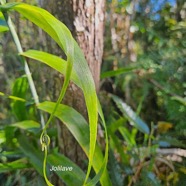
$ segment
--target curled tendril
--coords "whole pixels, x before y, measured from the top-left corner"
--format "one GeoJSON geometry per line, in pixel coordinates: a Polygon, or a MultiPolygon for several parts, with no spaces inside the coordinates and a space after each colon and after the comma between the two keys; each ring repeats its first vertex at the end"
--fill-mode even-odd
{"type": "Polygon", "coordinates": [[[43,172],[44,178],[48,186],[55,186],[51,184],[47,177],[46,172],[46,162],[48,151],[48,149],[47,151],[49,144],[50,146],[50,137],[45,133],[47,132],[43,131],[40,137],[40,142],[42,147],[42,151],[44,151],[45,155],[44,153],[43,168],[43,172]]]}
{"type": "Polygon", "coordinates": [[[40,137],[40,142],[42,147],[42,151],[46,150],[47,146],[48,147],[50,143],[50,137],[44,132],[43,131],[40,137]]]}

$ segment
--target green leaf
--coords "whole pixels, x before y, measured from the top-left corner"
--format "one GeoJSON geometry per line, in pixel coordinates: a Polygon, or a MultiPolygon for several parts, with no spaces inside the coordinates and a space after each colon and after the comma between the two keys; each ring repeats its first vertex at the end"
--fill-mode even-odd
{"type": "Polygon", "coordinates": [[[56,166],[71,167],[73,168],[72,171],[57,171],[55,172],[66,184],[70,186],[74,186],[83,185],[84,180],[86,176],[84,172],[74,163],[66,157],[65,156],[58,153],[53,153],[48,156],[48,163],[52,166],[56,166]]]}
{"type": "MultiPolygon", "coordinates": [[[[85,119],[76,111],[72,108],[65,105],[60,104],[56,111],[55,116],[61,120],[67,127],[69,130],[73,135],[80,145],[88,157],[89,143],[89,128],[87,123],[85,119]]],[[[102,166],[103,162],[104,162],[102,152],[101,154],[101,149],[96,145],[93,162],[93,167],[97,174],[98,172],[102,166]]],[[[38,108],[44,111],[51,113],[55,105],[55,103],[49,102],[43,102],[38,105],[38,108]]],[[[100,180],[101,184],[107,186],[111,185],[110,184],[110,181],[108,175],[108,174],[105,170],[100,180]]]]}
{"type": "Polygon", "coordinates": [[[4,32],[9,30],[8,26],[7,25],[2,12],[0,12],[0,32],[4,32]]]}
{"type": "Polygon", "coordinates": [[[186,98],[183,98],[179,96],[172,96],[171,99],[177,101],[185,106],[186,106],[186,98]]]}
{"type": "Polygon", "coordinates": [[[5,131],[4,130],[0,130],[0,144],[6,142],[6,138],[5,131]]]}
{"type": "Polygon", "coordinates": [[[27,118],[26,105],[25,101],[27,93],[28,87],[28,82],[26,77],[21,77],[16,79],[13,85],[12,94],[9,98],[14,99],[14,100],[11,105],[13,112],[19,121],[26,120],[27,118]],[[18,98],[19,96],[19,100],[18,98]]]}
{"type": "Polygon", "coordinates": [[[25,102],[26,100],[19,97],[13,96],[9,96],[7,97],[13,100],[18,101],[25,102]]]}
{"type": "MultiPolygon", "coordinates": [[[[93,186],[97,184],[97,183],[100,179],[101,177],[101,184],[104,186],[106,183],[106,186],[111,186],[111,182],[108,176],[107,169],[106,170],[108,159],[108,149],[109,151],[108,135],[106,125],[106,124],[103,113],[99,100],[98,101],[98,109],[99,115],[101,119],[103,127],[104,127],[105,133],[105,140],[106,146],[105,151],[105,155],[102,166],[101,167],[101,168],[95,177],[89,182],[88,182],[87,186],[93,186]]],[[[95,151],[96,156],[97,155],[96,152],[98,151],[95,151]]]]}
{"type": "Polygon", "coordinates": [[[120,68],[116,70],[104,72],[101,74],[101,79],[115,76],[120,75],[126,73],[132,72],[135,68],[134,67],[131,67],[127,68],[120,68]]]}
{"type": "MultiPolygon", "coordinates": [[[[66,73],[64,73],[66,68],[67,62],[64,60],[54,55],[44,52],[42,52],[34,50],[30,50],[20,54],[22,55],[29,58],[37,60],[47,65],[56,70],[64,75],[66,73]]],[[[71,80],[78,86],[83,90],[82,84],[84,83],[83,80],[83,79],[78,78],[77,74],[74,68],[75,67],[73,67],[71,75],[71,80]]],[[[104,119],[103,114],[101,110],[101,106],[99,104],[99,113],[101,117],[104,124],[105,132],[107,133],[106,129],[106,125],[104,119]]],[[[108,149],[106,149],[105,152],[105,160],[107,163],[108,155],[108,149]]],[[[104,164],[104,169],[106,168],[106,164],[104,161],[103,166],[104,164]]],[[[108,140],[106,136],[106,143],[108,146],[108,140]]],[[[105,178],[107,181],[107,185],[109,184],[108,179],[109,178],[105,178]]],[[[102,181],[102,183],[105,183],[105,181],[102,181]]],[[[101,172],[104,170],[100,170],[101,172]]],[[[101,176],[100,174],[99,177],[101,176]]]]}
{"type": "Polygon", "coordinates": [[[10,99],[17,101],[25,102],[26,100],[22,98],[15,96],[10,95],[6,95],[2,92],[0,92],[0,96],[4,96],[10,99]]]}
{"type": "Polygon", "coordinates": [[[7,26],[4,26],[0,25],[0,32],[5,32],[9,30],[7,26]]]}
{"type": "Polygon", "coordinates": [[[149,128],[147,124],[139,117],[136,114],[131,108],[130,106],[129,106],[119,98],[116,96],[113,95],[111,96],[114,101],[115,102],[117,106],[120,110],[130,122],[133,125],[139,130],[144,133],[149,134],[149,128]]]}
{"type": "Polygon", "coordinates": [[[115,155],[114,157],[114,153],[111,149],[109,152],[109,165],[111,174],[111,178],[112,180],[113,186],[123,186],[124,184],[124,177],[122,175],[124,170],[122,170],[117,160],[116,159],[115,155]]]}
{"type": "Polygon", "coordinates": [[[119,130],[121,134],[127,143],[129,147],[133,147],[136,146],[136,142],[134,138],[132,137],[132,133],[130,133],[128,129],[125,127],[119,127],[119,130]]]}
{"type": "Polygon", "coordinates": [[[0,5],[0,11],[5,12],[9,10],[15,6],[21,3],[20,2],[6,3],[5,1],[2,3],[2,1],[1,1],[1,4],[3,4],[3,5],[0,5]],[[6,4],[5,3],[6,3],[6,4]]]}
{"type": "Polygon", "coordinates": [[[125,153],[123,147],[121,140],[119,140],[119,139],[115,134],[111,134],[110,137],[110,141],[111,141],[110,143],[112,144],[110,149],[115,150],[113,151],[117,150],[117,151],[120,155],[122,163],[126,166],[129,165],[129,161],[128,154],[125,153]]]}
{"type": "Polygon", "coordinates": [[[31,166],[29,166],[27,158],[22,158],[11,162],[5,163],[0,163],[0,173],[7,172],[19,169],[29,168],[31,166]]]}
{"type": "Polygon", "coordinates": [[[30,120],[24,120],[26,121],[18,122],[10,125],[8,126],[15,127],[26,130],[31,130],[32,131],[34,129],[40,129],[40,124],[34,121],[30,120]]]}
{"type": "MultiPolygon", "coordinates": [[[[97,104],[97,97],[93,78],[89,69],[87,63],[81,50],[75,40],[72,40],[71,35],[69,31],[65,25],[59,21],[48,12],[40,8],[24,4],[20,4],[13,7],[13,9],[17,11],[31,21],[48,33],[58,44],[64,51],[66,55],[69,67],[66,69],[71,69],[73,60],[74,62],[74,68],[79,79],[81,79],[81,82],[87,108],[89,120],[90,128],[90,141],[89,158],[89,162],[87,174],[86,180],[90,172],[95,148],[97,132],[98,109],[97,104]]],[[[66,84],[68,84],[67,78],[69,78],[70,70],[68,70],[65,75],[66,79],[66,84]]]]}
{"type": "MultiPolygon", "coordinates": [[[[41,62],[45,64],[62,74],[65,75],[65,73],[67,66],[67,61],[55,55],[40,51],[34,50],[29,50],[25,52],[20,54],[20,55],[36,60],[41,62]]],[[[71,77],[70,77],[73,82],[79,87],[82,89],[82,86],[80,81],[75,71],[74,66],[72,69],[71,77]]]]}
{"type": "Polygon", "coordinates": [[[19,145],[20,150],[24,153],[27,158],[28,156],[29,161],[38,172],[41,175],[43,175],[42,168],[42,161],[43,161],[41,152],[36,149],[29,140],[26,136],[19,134],[17,137],[19,145]]]}
{"type": "MultiPolygon", "coordinates": [[[[51,166],[57,166],[59,165],[73,167],[73,171],[69,172],[56,171],[55,173],[59,175],[62,180],[69,185],[72,186],[82,185],[83,182],[85,178],[85,175],[81,169],[74,163],[66,157],[63,155],[54,152],[48,156],[48,163],[50,164],[50,168],[49,166],[46,167],[47,171],[47,173],[49,173],[51,166]]],[[[42,162],[43,160],[41,151],[38,150],[30,143],[28,138],[22,135],[19,135],[18,137],[18,141],[20,145],[20,148],[24,154],[28,157],[29,161],[36,170],[42,175],[42,162]]]]}
{"type": "Polygon", "coordinates": [[[123,126],[126,122],[126,118],[122,118],[124,117],[120,118],[117,120],[113,122],[109,125],[108,130],[110,134],[114,134],[117,129],[118,131],[119,127],[123,126]]]}
{"type": "Polygon", "coordinates": [[[21,98],[25,98],[27,93],[28,87],[28,82],[26,77],[25,76],[23,77],[17,78],[14,83],[13,86],[12,92],[13,96],[19,96],[21,98]]]}
{"type": "Polygon", "coordinates": [[[0,96],[4,96],[5,94],[2,92],[0,92],[0,96]]]}

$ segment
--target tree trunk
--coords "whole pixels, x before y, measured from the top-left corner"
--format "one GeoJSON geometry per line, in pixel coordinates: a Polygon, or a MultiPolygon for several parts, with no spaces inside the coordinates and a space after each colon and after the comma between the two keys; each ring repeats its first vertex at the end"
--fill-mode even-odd
{"type": "Polygon", "coordinates": [[[97,91],[99,90],[99,84],[100,68],[102,60],[103,50],[103,43],[104,21],[104,16],[105,0],[96,0],[98,1],[90,0],[81,0],[83,1],[75,0],[56,0],[52,1],[46,0],[42,2],[41,1],[41,5],[54,15],[57,18],[63,22],[71,31],[76,40],[83,51],[93,76],[95,83],[97,91]]]}
{"type": "MultiPolygon", "coordinates": [[[[71,31],[76,40],[83,51],[89,66],[94,79],[97,92],[99,89],[99,85],[100,69],[102,60],[103,50],[103,43],[104,21],[104,12],[105,0],[99,0],[95,1],[91,0],[54,0],[55,1],[46,0],[44,1],[40,1],[42,7],[43,7],[53,14],[53,15],[64,23],[71,31]]],[[[60,151],[84,169],[85,169],[84,164],[86,157],[74,138],[65,126],[59,123],[58,127],[59,137],[59,143],[60,151]]],[[[67,91],[64,101],[64,103],[73,107],[79,112],[87,119],[87,113],[86,109],[83,95],[81,90],[75,85],[72,82],[67,91]]],[[[49,50],[59,54],[59,51],[56,47],[55,49],[51,48],[49,50]]]]}

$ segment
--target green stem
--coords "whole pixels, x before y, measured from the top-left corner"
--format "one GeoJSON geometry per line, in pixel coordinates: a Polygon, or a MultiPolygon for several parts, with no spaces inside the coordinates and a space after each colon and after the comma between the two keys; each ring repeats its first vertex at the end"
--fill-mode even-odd
{"type": "MultiPolygon", "coordinates": [[[[25,58],[21,56],[20,57],[24,65],[24,70],[27,77],[30,88],[35,104],[38,105],[39,103],[39,99],[34,82],[27,62],[25,58]]],[[[6,20],[8,26],[13,38],[15,44],[19,53],[23,53],[23,50],[19,39],[13,24],[10,17],[5,13],[3,13],[6,20]]],[[[40,116],[42,128],[46,127],[45,126],[44,118],[42,113],[40,112],[39,111],[40,115],[40,116]]],[[[0,1],[2,5],[6,3],[2,0],[0,0],[0,1]]]]}

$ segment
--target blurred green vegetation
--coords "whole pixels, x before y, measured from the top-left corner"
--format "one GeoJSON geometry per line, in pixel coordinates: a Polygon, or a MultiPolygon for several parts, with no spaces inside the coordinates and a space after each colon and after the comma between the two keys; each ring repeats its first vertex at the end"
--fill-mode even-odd
{"type": "Polygon", "coordinates": [[[176,160],[170,158],[174,153],[161,154],[166,149],[177,149],[181,148],[185,149],[186,132],[186,88],[185,84],[186,78],[186,10],[184,1],[128,1],[107,1],[107,13],[105,39],[105,51],[103,60],[102,71],[103,77],[107,72],[107,77],[102,79],[100,96],[109,128],[110,140],[110,155],[109,168],[114,185],[118,186],[127,185],[139,185],[143,186],[156,185],[184,185],[186,181],[185,171],[185,153],[179,162],[179,155],[176,160]],[[131,122],[129,117],[131,109],[145,121],[150,130],[150,135],[142,134],[137,126],[131,122]],[[119,96],[120,100],[113,100],[113,95],[119,96]],[[127,113],[122,111],[121,106],[126,108],[127,113]]]}
{"type": "MultiPolygon", "coordinates": [[[[109,142],[109,159],[107,167],[111,181],[113,186],[133,186],[186,185],[186,77],[186,3],[182,0],[173,1],[133,0],[107,0],[106,5],[106,15],[104,43],[104,52],[101,75],[99,96],[108,128],[109,142]]],[[[42,175],[42,154],[38,140],[40,134],[38,114],[25,77],[15,47],[7,30],[6,24],[0,15],[1,32],[0,80],[0,181],[0,185],[10,186],[19,185],[45,185],[42,175]]],[[[58,97],[52,94],[59,83],[58,74],[39,63],[30,64],[41,100],[49,100],[53,97],[58,97]],[[51,76],[56,77],[54,86],[50,80],[51,76]]],[[[35,37],[40,34],[39,30],[16,14],[13,14],[18,33],[25,48],[43,49],[47,50],[47,38],[35,37]],[[24,27],[20,27],[18,19],[22,20],[24,27]]],[[[48,131],[48,135],[52,136],[52,145],[53,149],[49,156],[49,165],[54,164],[54,158],[69,163],[70,159],[58,154],[57,128],[54,124],[48,131]]],[[[77,166],[76,171],[81,183],[81,179],[85,176],[82,170],[77,166]]],[[[101,135],[98,144],[102,147],[103,139],[101,135]]],[[[62,181],[71,179],[61,176],[62,181]]],[[[53,174],[51,180],[55,181],[53,174]]],[[[53,123],[58,122],[53,119],[53,123]]]]}

